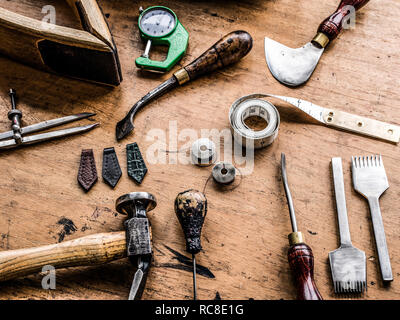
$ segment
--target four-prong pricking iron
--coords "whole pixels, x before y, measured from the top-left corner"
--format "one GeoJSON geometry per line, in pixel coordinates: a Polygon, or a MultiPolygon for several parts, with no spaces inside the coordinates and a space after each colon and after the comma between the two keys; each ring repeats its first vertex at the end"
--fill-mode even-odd
{"type": "Polygon", "coordinates": [[[379,204],[379,198],[389,187],[388,181],[381,156],[375,155],[377,156],[356,157],[352,157],[352,174],[354,189],[368,200],[371,214],[374,233],[382,278],[384,282],[388,282],[393,281],[393,277],[388,249],[387,245],[382,217],[379,204]]]}
{"type": "Polygon", "coordinates": [[[24,127],[21,127],[22,112],[16,108],[16,91],[11,88],[9,93],[11,101],[12,109],[8,114],[8,118],[12,121],[12,130],[0,134],[0,150],[11,149],[24,145],[28,145],[77,134],[86,132],[91,130],[98,126],[99,123],[83,126],[65,129],[49,132],[28,136],[25,135],[45,130],[90,117],[95,116],[95,113],[81,113],[56,119],[46,121],[24,127]]]}

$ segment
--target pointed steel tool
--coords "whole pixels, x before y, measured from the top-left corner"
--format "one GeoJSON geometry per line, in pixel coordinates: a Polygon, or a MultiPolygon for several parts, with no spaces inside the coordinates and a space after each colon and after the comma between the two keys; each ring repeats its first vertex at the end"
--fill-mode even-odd
{"type": "Polygon", "coordinates": [[[346,22],[350,19],[354,17],[355,11],[361,8],[369,2],[369,0],[342,0],[336,11],[322,22],[314,39],[301,48],[293,49],[285,46],[267,37],[265,39],[265,55],[268,66],[273,76],[282,83],[289,86],[298,86],[304,84],[310,77],[314,71],[326,46],[338,36],[346,22]]]}
{"type": "Polygon", "coordinates": [[[335,293],[339,294],[346,293],[363,293],[366,289],[367,282],[366,265],[366,257],[365,252],[358,249],[352,245],[348,221],[344,186],[343,175],[342,162],[341,158],[332,158],[332,168],[338,218],[338,222],[340,235],[340,247],[337,249],[329,253],[329,259],[335,293]]]}
{"type": "Polygon", "coordinates": [[[323,300],[314,280],[314,258],[312,250],[305,242],[303,233],[298,231],[292,196],[289,188],[286,167],[286,158],[284,152],[281,155],[281,170],[282,178],[289,209],[291,223],[293,232],[288,235],[290,247],[288,251],[288,260],[297,284],[297,300],[323,300]]]}
{"type": "Polygon", "coordinates": [[[117,199],[116,204],[116,210],[120,213],[128,215],[128,220],[125,221],[127,251],[127,255],[133,265],[137,267],[137,270],[134,277],[129,295],[129,300],[140,300],[144,291],[147,278],[151,265],[153,256],[153,252],[151,242],[151,225],[146,214],[155,208],[157,204],[155,197],[151,194],[146,192],[135,192],[124,195],[117,199]]]}
{"type": "Polygon", "coordinates": [[[12,121],[12,130],[0,134],[0,150],[12,149],[24,145],[29,145],[55,139],[86,132],[91,130],[100,125],[97,123],[89,125],[71,128],[39,134],[29,136],[25,136],[28,134],[46,130],[52,128],[90,117],[95,116],[95,113],[82,113],[56,119],[49,120],[25,127],[21,127],[22,112],[16,108],[16,91],[10,88],[10,94],[12,109],[8,114],[8,118],[12,121]]]}
{"type": "Polygon", "coordinates": [[[186,242],[186,251],[192,255],[193,267],[193,299],[197,301],[196,265],[195,254],[199,253],[202,249],[201,242],[201,232],[207,212],[207,200],[204,194],[196,190],[191,189],[178,194],[175,201],[175,212],[183,230],[186,242]]]}

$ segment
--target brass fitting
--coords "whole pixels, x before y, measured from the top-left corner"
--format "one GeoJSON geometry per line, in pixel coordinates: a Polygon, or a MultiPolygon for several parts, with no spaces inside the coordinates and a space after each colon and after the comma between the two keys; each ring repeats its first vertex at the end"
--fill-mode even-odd
{"type": "Polygon", "coordinates": [[[190,79],[188,72],[183,68],[174,73],[174,75],[178,81],[179,84],[181,85],[191,80],[190,79]]]}
{"type": "Polygon", "coordinates": [[[305,243],[305,239],[302,233],[300,232],[294,232],[288,235],[288,237],[290,246],[297,245],[295,244],[305,243]]]}
{"type": "Polygon", "coordinates": [[[319,45],[321,48],[325,48],[328,44],[330,41],[328,37],[323,33],[319,32],[314,38],[312,41],[312,43],[319,45]]]}

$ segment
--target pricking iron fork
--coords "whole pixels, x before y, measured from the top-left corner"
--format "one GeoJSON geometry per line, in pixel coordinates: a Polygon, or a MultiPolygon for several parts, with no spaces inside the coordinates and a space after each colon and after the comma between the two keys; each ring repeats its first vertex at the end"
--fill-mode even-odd
{"type": "Polygon", "coordinates": [[[82,133],[90,131],[99,125],[99,123],[83,126],[70,128],[49,132],[28,136],[25,135],[45,130],[83,119],[91,117],[95,115],[94,113],[81,113],[56,119],[49,120],[28,126],[24,127],[21,127],[22,112],[16,108],[16,104],[15,100],[16,94],[15,90],[11,89],[9,93],[11,100],[12,110],[7,114],[12,123],[12,130],[0,134],[0,150],[12,149],[24,145],[29,145],[59,138],[82,133]]]}
{"type": "Polygon", "coordinates": [[[344,184],[343,175],[342,162],[341,158],[332,158],[332,168],[336,201],[340,239],[340,247],[337,249],[329,253],[330,266],[332,274],[332,278],[334,286],[334,290],[336,294],[362,294],[366,289],[367,278],[366,273],[366,256],[364,252],[356,248],[352,245],[348,221],[346,205],[344,184]]]}

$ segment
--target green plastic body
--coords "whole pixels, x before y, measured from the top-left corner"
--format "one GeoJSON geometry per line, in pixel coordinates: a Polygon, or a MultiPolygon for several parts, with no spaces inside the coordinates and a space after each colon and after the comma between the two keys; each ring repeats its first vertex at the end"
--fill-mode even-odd
{"type": "Polygon", "coordinates": [[[187,31],[179,21],[173,11],[166,7],[160,6],[153,7],[150,7],[141,14],[139,18],[139,26],[141,38],[146,41],[151,40],[153,45],[161,45],[170,47],[166,58],[164,61],[156,61],[146,57],[140,57],[136,59],[136,66],[141,69],[150,70],[161,72],[168,72],[176,63],[180,61],[186,52],[189,39],[189,35],[187,31]],[[162,9],[167,10],[174,15],[176,22],[174,29],[168,34],[160,37],[149,36],[141,29],[140,24],[142,16],[150,9],[162,9]]]}

